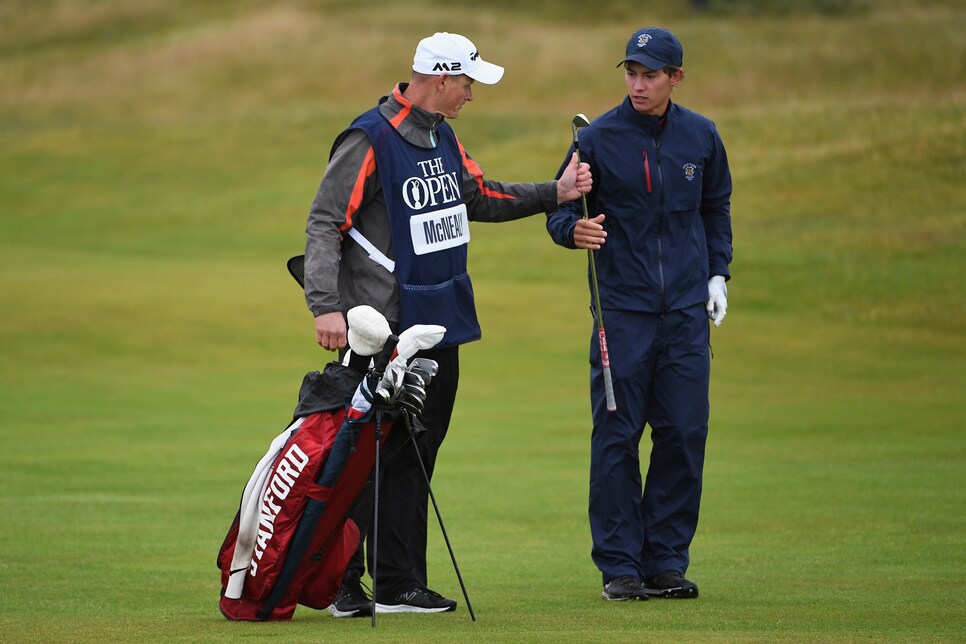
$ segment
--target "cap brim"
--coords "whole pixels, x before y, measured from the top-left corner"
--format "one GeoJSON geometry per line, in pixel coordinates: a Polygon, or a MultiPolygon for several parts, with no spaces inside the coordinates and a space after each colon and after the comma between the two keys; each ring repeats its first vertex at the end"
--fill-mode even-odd
{"type": "Polygon", "coordinates": [[[627,62],[636,62],[646,67],[651,70],[656,71],[662,70],[669,65],[668,63],[644,54],[635,54],[635,55],[627,57],[618,63],[617,67],[619,67],[627,62]]]}
{"type": "Polygon", "coordinates": [[[468,76],[474,80],[481,83],[490,85],[498,83],[504,75],[504,68],[485,61],[480,61],[480,64],[471,72],[464,72],[468,76]]]}

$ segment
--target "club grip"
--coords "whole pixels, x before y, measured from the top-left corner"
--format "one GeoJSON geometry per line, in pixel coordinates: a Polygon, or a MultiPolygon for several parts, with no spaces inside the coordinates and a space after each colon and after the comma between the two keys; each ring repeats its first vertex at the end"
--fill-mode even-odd
{"type": "Polygon", "coordinates": [[[608,412],[614,412],[617,408],[614,394],[610,367],[603,369],[604,382],[605,384],[605,392],[607,408],[608,412]]]}
{"type": "Polygon", "coordinates": [[[607,409],[610,412],[616,411],[617,407],[614,393],[605,331],[603,327],[598,327],[598,335],[605,389],[605,394],[607,409]]]}
{"type": "Polygon", "coordinates": [[[377,378],[381,378],[385,371],[391,359],[399,339],[397,335],[393,334],[388,336],[384,347],[374,360],[373,367],[374,374],[377,378]]]}

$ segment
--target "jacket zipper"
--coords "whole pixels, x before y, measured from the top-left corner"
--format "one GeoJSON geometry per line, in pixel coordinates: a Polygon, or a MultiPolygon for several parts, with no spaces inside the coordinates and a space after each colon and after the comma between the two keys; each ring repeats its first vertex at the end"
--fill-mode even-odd
{"type": "Polygon", "coordinates": [[[663,225],[665,206],[664,200],[665,194],[664,190],[663,171],[660,153],[660,142],[658,138],[654,139],[655,149],[655,154],[657,166],[657,174],[660,191],[658,219],[658,262],[660,283],[661,301],[661,308],[662,314],[666,312],[666,302],[665,283],[663,265],[663,225]]]}
{"type": "Polygon", "coordinates": [[[652,191],[652,183],[650,171],[650,167],[648,153],[646,146],[643,150],[644,169],[645,173],[647,192],[650,194],[652,191]]]}

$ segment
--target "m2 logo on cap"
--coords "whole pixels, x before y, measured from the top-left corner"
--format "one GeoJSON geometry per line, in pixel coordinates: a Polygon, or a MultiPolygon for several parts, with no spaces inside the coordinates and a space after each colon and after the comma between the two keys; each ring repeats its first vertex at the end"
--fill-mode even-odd
{"type": "Polygon", "coordinates": [[[693,181],[696,175],[697,165],[690,163],[688,163],[682,166],[685,174],[686,179],[689,181],[693,181]]]}
{"type": "Polygon", "coordinates": [[[637,46],[640,48],[645,47],[652,38],[651,34],[644,33],[646,34],[641,34],[638,38],[637,46]]]}
{"type": "Polygon", "coordinates": [[[461,63],[457,61],[457,62],[448,63],[442,62],[436,63],[432,70],[435,72],[445,71],[448,72],[461,72],[461,63]]]}

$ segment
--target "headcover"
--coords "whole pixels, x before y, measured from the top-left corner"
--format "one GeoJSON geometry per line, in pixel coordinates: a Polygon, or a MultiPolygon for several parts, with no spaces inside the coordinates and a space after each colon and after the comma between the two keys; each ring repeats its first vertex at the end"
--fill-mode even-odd
{"type": "Polygon", "coordinates": [[[349,346],[353,353],[362,356],[371,356],[380,352],[391,332],[388,322],[384,316],[369,305],[360,305],[349,310],[347,314],[348,329],[347,336],[349,346]]]}
{"type": "Polygon", "coordinates": [[[442,339],[446,331],[445,327],[438,325],[414,325],[400,333],[396,349],[396,355],[388,365],[382,379],[377,388],[377,395],[388,401],[399,394],[403,389],[405,375],[410,361],[419,351],[429,349],[437,345],[442,339]]]}
{"type": "Polygon", "coordinates": [[[399,341],[396,348],[398,356],[393,360],[405,364],[419,351],[429,349],[437,345],[442,339],[446,331],[445,327],[438,325],[426,325],[418,324],[410,327],[399,335],[399,341]]]}

